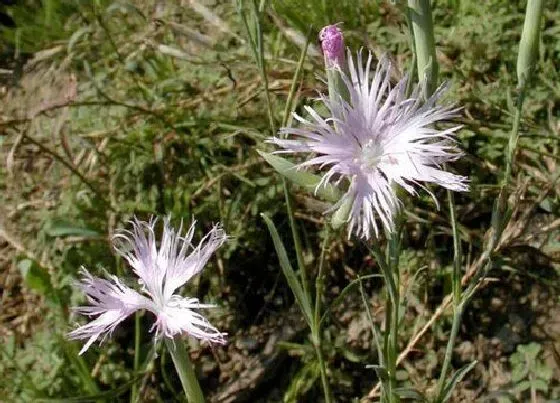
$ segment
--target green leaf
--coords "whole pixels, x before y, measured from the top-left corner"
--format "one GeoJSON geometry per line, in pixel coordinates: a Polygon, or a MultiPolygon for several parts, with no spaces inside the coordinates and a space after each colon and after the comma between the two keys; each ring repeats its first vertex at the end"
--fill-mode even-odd
{"type": "Polygon", "coordinates": [[[318,379],[320,374],[320,369],[319,364],[316,360],[306,363],[292,378],[290,384],[284,395],[283,400],[284,403],[295,403],[301,401],[302,397],[311,389],[318,379]]]}
{"type": "Polygon", "coordinates": [[[446,386],[442,392],[442,396],[441,396],[436,400],[442,403],[448,401],[451,397],[452,392],[458,383],[462,381],[462,380],[467,374],[467,373],[471,371],[477,363],[477,361],[474,361],[464,366],[460,369],[454,373],[449,382],[446,386]]]}
{"type": "Polygon", "coordinates": [[[49,273],[45,269],[40,267],[35,261],[26,258],[19,261],[17,265],[25,282],[26,286],[40,294],[46,296],[52,293],[53,289],[49,273]]]}
{"type": "Polygon", "coordinates": [[[351,362],[359,364],[362,360],[363,358],[359,355],[349,349],[342,347],[340,350],[345,359],[351,362]]]}
{"type": "Polygon", "coordinates": [[[396,388],[393,393],[402,399],[408,399],[416,401],[425,402],[427,401],[425,397],[418,391],[416,389],[410,388],[406,388],[402,387],[404,388],[396,388]]]}
{"type": "Polygon", "coordinates": [[[537,357],[541,349],[541,346],[537,343],[533,342],[526,345],[519,345],[517,349],[520,353],[524,354],[526,358],[525,358],[528,363],[532,363],[537,357]]]}
{"type": "Polygon", "coordinates": [[[100,238],[101,234],[98,232],[87,228],[79,227],[74,225],[69,222],[62,220],[55,220],[47,227],[45,231],[47,235],[54,238],[72,236],[90,239],[100,238]]]}
{"type": "Polygon", "coordinates": [[[312,311],[310,302],[298,278],[289,261],[286,251],[273,222],[265,214],[261,214],[268,228],[272,238],[283,273],[294,295],[307,323],[311,326],[312,320],[312,311]]]}
{"type": "Polygon", "coordinates": [[[524,363],[516,363],[512,368],[511,379],[513,383],[516,383],[527,377],[529,371],[528,366],[524,363]]]}
{"type": "Polygon", "coordinates": [[[315,194],[320,198],[326,201],[333,202],[337,202],[342,196],[342,192],[334,186],[330,184],[316,188],[322,177],[303,171],[297,169],[295,164],[281,157],[269,153],[265,153],[257,150],[258,153],[279,173],[284,176],[292,182],[315,194]]]}
{"type": "Polygon", "coordinates": [[[282,341],[278,341],[276,345],[280,349],[288,351],[293,355],[302,355],[300,356],[306,355],[313,356],[315,353],[315,351],[311,345],[307,344],[302,344],[282,341]]]}
{"type": "Polygon", "coordinates": [[[513,393],[515,393],[516,394],[530,389],[531,385],[530,381],[526,380],[521,382],[520,382],[512,389],[513,393]]]}
{"type": "Polygon", "coordinates": [[[548,383],[541,379],[535,379],[531,381],[531,387],[536,390],[539,390],[545,393],[548,391],[548,383]]]}
{"type": "Polygon", "coordinates": [[[535,364],[534,372],[537,377],[546,381],[548,381],[552,378],[553,374],[553,372],[552,368],[548,366],[545,362],[540,361],[535,364]]]}

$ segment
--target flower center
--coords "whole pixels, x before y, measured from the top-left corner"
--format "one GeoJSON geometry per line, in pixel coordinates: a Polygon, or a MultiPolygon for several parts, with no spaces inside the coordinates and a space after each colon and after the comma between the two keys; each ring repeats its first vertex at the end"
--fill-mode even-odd
{"type": "Polygon", "coordinates": [[[363,146],[361,154],[358,158],[354,161],[359,164],[361,169],[366,172],[371,172],[377,169],[377,167],[382,158],[384,153],[382,147],[378,144],[371,141],[364,146],[363,146]]]}

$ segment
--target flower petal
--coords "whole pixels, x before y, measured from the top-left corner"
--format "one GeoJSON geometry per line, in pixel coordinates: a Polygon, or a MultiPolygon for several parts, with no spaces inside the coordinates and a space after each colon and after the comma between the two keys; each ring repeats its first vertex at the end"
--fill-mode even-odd
{"type": "Polygon", "coordinates": [[[93,276],[85,269],[81,269],[82,278],[78,285],[85,294],[90,305],[76,308],[75,311],[87,316],[98,316],[94,320],[76,329],[68,334],[70,339],[89,339],[81,350],[80,354],[84,353],[99,337],[105,338],[113,332],[117,325],[136,310],[144,308],[152,309],[152,302],[132,289],[122,284],[117,277],[111,276],[109,280],[93,276]]]}
{"type": "Polygon", "coordinates": [[[172,296],[175,290],[184,284],[203,269],[212,255],[227,239],[227,235],[219,224],[214,226],[203,238],[195,249],[187,256],[187,244],[192,247],[190,243],[194,230],[195,222],[191,225],[186,239],[180,237],[180,231],[176,234],[166,221],[164,232],[164,239],[168,238],[169,250],[165,250],[163,241],[159,253],[170,252],[166,261],[166,275],[163,293],[165,300],[169,300],[172,296]]]}
{"type": "Polygon", "coordinates": [[[185,298],[175,295],[168,301],[166,306],[158,313],[156,325],[157,333],[172,339],[175,335],[186,334],[201,340],[213,343],[223,344],[226,342],[225,337],[228,334],[220,332],[217,328],[210,324],[208,320],[199,313],[194,311],[195,309],[208,308],[213,308],[215,305],[200,304],[198,299],[194,298],[185,298]]]}
{"type": "Polygon", "coordinates": [[[196,222],[194,222],[183,237],[182,232],[182,223],[177,231],[170,225],[170,221],[166,217],[160,245],[157,249],[154,232],[155,220],[152,220],[148,223],[137,220],[133,221],[133,230],[120,233],[115,236],[115,250],[127,260],[141,280],[146,291],[159,306],[163,306],[173,294],[175,290],[184,284],[191,278],[202,270],[215,250],[221,246],[228,237],[219,225],[215,225],[212,229],[195,248],[192,243],[196,222]]]}

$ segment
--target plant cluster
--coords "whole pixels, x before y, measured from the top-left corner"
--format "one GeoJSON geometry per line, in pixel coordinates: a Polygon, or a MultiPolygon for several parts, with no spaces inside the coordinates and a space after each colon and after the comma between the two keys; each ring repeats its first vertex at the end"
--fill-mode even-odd
{"type": "Polygon", "coordinates": [[[5,7],[15,26],[1,30],[0,35],[15,62],[1,71],[3,104],[0,108],[0,229],[2,305],[0,391],[8,401],[35,401],[39,399],[163,401],[368,401],[398,402],[411,400],[437,402],[486,399],[507,402],[559,398],[558,357],[557,295],[559,218],[558,111],[558,2],[451,1],[339,2],[328,0],[244,0],[213,4],[192,0],[188,4],[54,1],[5,7]]]}

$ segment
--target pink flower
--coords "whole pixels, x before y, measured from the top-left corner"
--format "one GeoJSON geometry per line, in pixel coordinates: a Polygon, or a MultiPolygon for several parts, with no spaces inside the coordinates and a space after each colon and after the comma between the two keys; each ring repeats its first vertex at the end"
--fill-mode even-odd
{"type": "MultiPolygon", "coordinates": [[[[442,164],[459,158],[461,154],[455,146],[454,133],[460,126],[441,129],[434,128],[433,124],[456,116],[457,108],[435,105],[445,90],[441,87],[427,100],[423,100],[421,86],[417,87],[407,96],[407,78],[402,79],[393,88],[390,81],[391,65],[387,58],[383,58],[378,64],[374,74],[369,73],[373,58],[370,53],[364,67],[361,52],[357,57],[356,66],[349,52],[348,57],[349,78],[340,70],[351,101],[346,102],[340,94],[329,97],[321,95],[320,99],[329,112],[326,119],[310,107],[305,108],[309,115],[308,119],[295,115],[301,126],[296,128],[286,127],[280,130],[280,134],[297,136],[295,139],[272,138],[268,140],[284,149],[277,153],[302,153],[311,154],[307,160],[298,165],[299,168],[314,166],[321,168],[328,167],[318,187],[335,179],[338,184],[347,182],[347,190],[343,197],[327,211],[333,211],[344,205],[350,205],[350,212],[347,218],[349,237],[354,230],[357,236],[367,239],[374,233],[378,236],[377,218],[389,232],[394,228],[393,218],[400,204],[394,184],[398,185],[411,194],[416,194],[416,186],[423,188],[435,198],[422,183],[433,183],[454,191],[468,191],[467,178],[442,170],[442,164]]],[[[332,27],[326,27],[325,37],[331,36],[332,27]]]]}
{"type": "Polygon", "coordinates": [[[188,334],[198,339],[221,344],[225,343],[226,333],[221,333],[204,318],[196,309],[214,307],[214,305],[201,304],[197,298],[182,297],[174,292],[202,270],[215,250],[221,246],[228,237],[218,224],[204,237],[196,247],[191,243],[194,234],[195,222],[184,236],[181,233],[182,225],[176,233],[165,219],[162,238],[159,249],[156,245],[154,230],[156,220],[145,222],[137,220],[132,222],[133,227],[132,231],[123,231],[114,237],[115,250],[128,262],[139,279],[141,289],[140,293],[125,285],[115,275],[105,279],[93,276],[85,269],[81,269],[82,279],[77,285],[86,295],[89,305],[75,308],[77,312],[95,319],[69,333],[71,339],[88,339],[79,354],[84,352],[100,337],[105,338],[127,317],[136,311],[142,309],[149,310],[157,317],[152,329],[156,328],[156,339],[161,336],[171,338],[179,334],[188,334]]]}

